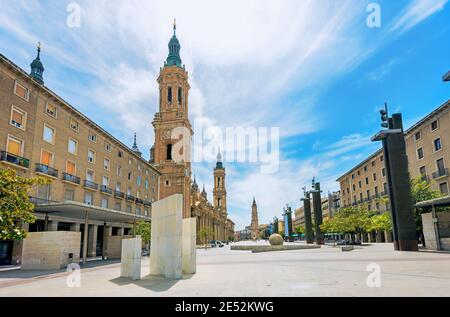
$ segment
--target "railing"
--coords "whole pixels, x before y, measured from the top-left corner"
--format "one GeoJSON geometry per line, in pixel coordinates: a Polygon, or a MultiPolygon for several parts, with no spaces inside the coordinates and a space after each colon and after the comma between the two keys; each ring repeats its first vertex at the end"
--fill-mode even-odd
{"type": "Polygon", "coordinates": [[[94,182],[88,180],[84,180],[83,182],[83,186],[87,188],[93,189],[94,190],[98,190],[98,184],[94,182]]]}
{"type": "Polygon", "coordinates": [[[127,195],[127,200],[129,201],[133,201],[133,202],[137,199],[135,197],[131,195],[127,195]]]}
{"type": "Polygon", "coordinates": [[[125,198],[125,194],[123,192],[115,190],[114,193],[114,197],[117,198],[123,199],[125,198]]]}
{"type": "Polygon", "coordinates": [[[449,170],[447,168],[444,168],[440,169],[432,174],[433,179],[440,178],[438,177],[448,176],[449,174],[449,170]]]}
{"type": "Polygon", "coordinates": [[[30,161],[28,159],[9,153],[5,151],[1,151],[0,154],[0,161],[3,161],[17,165],[22,167],[29,168],[30,161]]]}
{"type": "Polygon", "coordinates": [[[138,204],[143,205],[144,201],[142,199],[138,198],[135,199],[136,204],[138,204]]]}
{"type": "Polygon", "coordinates": [[[152,206],[152,202],[147,200],[144,200],[144,205],[147,206],[152,206]]]}
{"type": "Polygon", "coordinates": [[[42,173],[53,177],[58,177],[58,170],[43,164],[37,163],[36,166],[36,172],[42,173]]]}
{"type": "Polygon", "coordinates": [[[110,194],[111,196],[112,192],[112,189],[109,188],[105,185],[101,185],[100,190],[103,193],[110,194]]]}
{"type": "Polygon", "coordinates": [[[78,177],[67,173],[63,173],[63,175],[62,179],[69,182],[77,184],[79,184],[81,183],[81,179],[78,177]]]}

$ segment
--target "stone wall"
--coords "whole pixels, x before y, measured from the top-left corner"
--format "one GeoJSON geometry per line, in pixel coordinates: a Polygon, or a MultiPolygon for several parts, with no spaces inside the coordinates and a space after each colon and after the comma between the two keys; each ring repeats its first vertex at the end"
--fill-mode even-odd
{"type": "Polygon", "coordinates": [[[121,259],[122,241],[124,239],[129,239],[134,237],[130,235],[126,235],[128,236],[109,236],[108,238],[106,254],[107,252],[107,258],[110,259],[121,259]]]}
{"type": "Polygon", "coordinates": [[[24,239],[22,253],[22,270],[57,270],[65,267],[70,263],[79,263],[79,259],[81,240],[81,232],[52,231],[46,232],[36,232],[28,233],[28,237],[24,239]],[[69,258],[69,254],[71,254],[71,259],[69,258]]]}
{"type": "MultiPolygon", "coordinates": [[[[442,250],[450,251],[450,212],[440,212],[436,214],[438,222],[438,227],[441,249],[442,250]]],[[[433,222],[432,213],[422,213],[423,231],[425,239],[426,248],[432,250],[437,250],[436,236],[433,222]]]]}

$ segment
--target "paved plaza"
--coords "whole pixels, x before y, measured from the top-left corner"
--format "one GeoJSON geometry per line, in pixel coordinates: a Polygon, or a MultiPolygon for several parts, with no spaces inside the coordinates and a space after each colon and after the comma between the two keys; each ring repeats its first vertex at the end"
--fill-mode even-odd
{"type": "MultiPolygon", "coordinates": [[[[414,252],[394,252],[391,244],[373,244],[357,248],[350,252],[342,252],[339,247],[325,246],[320,249],[257,253],[246,251],[231,251],[229,246],[219,249],[197,250],[197,274],[185,277],[181,280],[167,280],[157,277],[146,277],[139,281],[131,281],[120,277],[120,262],[91,263],[81,271],[81,287],[68,287],[66,280],[69,273],[63,272],[30,272],[18,270],[0,271],[0,297],[11,296],[196,296],[254,296],[258,297],[275,296],[320,296],[448,296],[450,292],[450,253],[414,252]],[[366,280],[371,273],[367,271],[368,265],[375,263],[380,266],[381,272],[381,287],[368,287],[366,280]]],[[[149,259],[145,257],[142,266],[142,273],[145,277],[149,273],[149,259]]]]}

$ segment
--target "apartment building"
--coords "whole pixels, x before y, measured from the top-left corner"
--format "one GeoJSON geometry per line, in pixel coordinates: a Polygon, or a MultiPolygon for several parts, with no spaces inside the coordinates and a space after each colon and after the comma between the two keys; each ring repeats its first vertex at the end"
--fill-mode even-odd
{"type": "MultiPolygon", "coordinates": [[[[97,256],[101,254],[104,234],[106,230],[110,236],[127,234],[135,221],[143,220],[151,221],[151,203],[159,199],[159,181],[160,173],[140,153],[136,143],[130,148],[118,140],[44,85],[43,78],[43,68],[38,51],[38,55],[31,65],[33,70],[28,74],[4,56],[0,54],[0,104],[2,116],[0,116],[0,168],[13,168],[23,177],[41,176],[51,180],[49,185],[36,186],[30,194],[36,207],[35,211],[38,221],[25,229],[32,231],[80,231],[87,234],[87,256],[97,256]],[[88,212],[91,216],[87,219],[88,212]]],[[[13,263],[20,261],[21,248],[19,242],[14,242],[12,256],[13,263]]]]}
{"type": "Polygon", "coordinates": [[[380,149],[365,160],[353,168],[338,179],[340,186],[340,206],[344,208],[352,206],[356,206],[363,203],[367,203],[369,210],[376,210],[382,212],[386,211],[389,207],[381,198],[388,196],[387,185],[386,172],[384,164],[384,158],[383,151],[380,149]]]}
{"type": "Polygon", "coordinates": [[[412,178],[421,178],[428,181],[431,185],[432,189],[439,191],[444,194],[449,194],[449,185],[450,143],[450,100],[449,100],[410,128],[406,132],[405,137],[409,166],[409,171],[412,178]]]}

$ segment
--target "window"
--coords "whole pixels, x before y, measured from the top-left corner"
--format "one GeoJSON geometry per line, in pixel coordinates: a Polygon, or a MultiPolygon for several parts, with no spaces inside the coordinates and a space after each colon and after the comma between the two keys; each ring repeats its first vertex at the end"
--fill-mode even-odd
{"type": "Polygon", "coordinates": [[[183,100],[183,91],[182,87],[178,87],[178,105],[181,105],[183,100]]]}
{"type": "Polygon", "coordinates": [[[418,149],[417,150],[417,159],[420,160],[424,158],[424,152],[422,147],[418,149]]]}
{"type": "Polygon", "coordinates": [[[362,184],[360,180],[358,183],[359,188],[362,188],[362,184]]]}
{"type": "Polygon", "coordinates": [[[381,156],[380,159],[380,161],[384,161],[384,156],[381,156]]]}
{"type": "Polygon", "coordinates": [[[105,142],[105,149],[107,152],[111,152],[111,148],[112,150],[111,145],[111,144],[107,142],[105,142]]]}
{"type": "Polygon", "coordinates": [[[109,178],[107,176],[103,176],[102,181],[102,185],[107,187],[108,185],[109,187],[109,178]]]}
{"type": "Polygon", "coordinates": [[[149,182],[147,178],[145,181],[145,188],[148,189],[149,187],[149,182]]]}
{"type": "Polygon", "coordinates": [[[386,171],[384,167],[382,170],[382,176],[385,177],[386,175],[386,171]]]}
{"type": "Polygon", "coordinates": [[[149,208],[147,207],[144,208],[145,216],[148,217],[149,215],[149,208]]]}
{"type": "Polygon", "coordinates": [[[367,172],[367,166],[364,166],[364,172],[367,172]]]}
{"type": "Polygon", "coordinates": [[[91,132],[90,132],[88,137],[89,141],[94,142],[98,141],[97,140],[97,135],[91,132]]]}
{"type": "Polygon", "coordinates": [[[118,166],[116,171],[117,175],[117,176],[121,176],[122,172],[122,170],[121,166],[118,166]]]}
{"type": "Polygon", "coordinates": [[[37,198],[45,200],[50,200],[50,184],[46,184],[42,185],[38,185],[37,194],[38,197],[37,198]]]}
{"type": "Polygon", "coordinates": [[[432,122],[431,125],[431,131],[434,131],[438,129],[439,127],[439,122],[440,121],[436,120],[432,122]]]}
{"type": "Polygon", "coordinates": [[[376,185],[374,189],[375,195],[377,198],[379,193],[378,191],[378,187],[376,185]]]}
{"type": "Polygon", "coordinates": [[[106,198],[102,198],[101,201],[101,207],[104,208],[108,208],[108,199],[106,198]]]}
{"type": "Polygon", "coordinates": [[[132,160],[131,157],[128,161],[129,165],[132,165],[132,160]]]}
{"type": "Polygon", "coordinates": [[[121,192],[121,184],[122,183],[118,182],[116,184],[115,190],[119,192],[121,192]]]}
{"type": "Polygon", "coordinates": [[[131,187],[128,187],[127,190],[127,195],[131,196],[131,187]]]}
{"type": "Polygon", "coordinates": [[[23,141],[12,136],[8,135],[7,142],[7,152],[13,155],[20,156],[22,156],[23,150],[23,141]]]}
{"type": "Polygon", "coordinates": [[[385,194],[387,194],[388,190],[387,185],[387,183],[383,183],[383,189],[385,194]]]}
{"type": "Polygon", "coordinates": [[[94,164],[95,164],[95,153],[94,151],[89,149],[88,152],[88,162],[94,164]]]}
{"type": "Polygon", "coordinates": [[[114,209],[118,211],[121,211],[121,203],[120,202],[116,202],[115,204],[115,208],[114,209]]]}
{"type": "Polygon", "coordinates": [[[427,167],[423,166],[419,168],[419,174],[422,176],[426,175],[426,168],[427,167]]]}
{"type": "Polygon", "coordinates": [[[129,213],[133,212],[132,211],[132,206],[131,205],[127,205],[126,207],[126,211],[129,213]]]}
{"type": "Polygon", "coordinates": [[[136,194],[136,197],[139,198],[140,198],[140,191],[138,190],[136,194]]]}
{"type": "Polygon", "coordinates": [[[26,120],[26,112],[25,112],[14,106],[12,106],[10,120],[10,124],[20,129],[25,130],[26,120]]]}
{"type": "Polygon", "coordinates": [[[88,205],[92,205],[93,203],[93,194],[89,192],[85,192],[84,201],[84,203],[88,205]]]}
{"type": "Polygon", "coordinates": [[[88,169],[86,173],[86,180],[90,182],[94,182],[94,171],[88,169]]]}
{"type": "Polygon", "coordinates": [[[445,166],[444,159],[442,158],[436,161],[437,170],[439,174],[440,175],[444,175],[445,173],[445,166]]]}
{"type": "Polygon", "coordinates": [[[440,192],[443,194],[448,194],[449,190],[448,189],[448,183],[446,182],[442,183],[439,186],[440,192]]]}
{"type": "Polygon", "coordinates": [[[166,154],[167,160],[172,160],[172,144],[168,144],[167,147],[167,152],[166,154]]]}
{"type": "Polygon", "coordinates": [[[110,160],[106,158],[104,158],[104,169],[109,171],[110,169],[110,160]]]}
{"type": "Polygon", "coordinates": [[[377,174],[375,173],[373,173],[373,181],[376,181],[377,179],[377,174]]]}
{"type": "Polygon", "coordinates": [[[367,177],[366,176],[365,181],[366,185],[370,184],[369,183],[369,178],[367,177]]]}
{"type": "Polygon", "coordinates": [[[76,164],[73,162],[68,160],[67,162],[66,160],[66,173],[72,175],[76,175],[76,164]]]}
{"type": "Polygon", "coordinates": [[[138,170],[141,171],[142,169],[142,168],[140,164],[138,164],[138,170]]]}
{"type": "Polygon", "coordinates": [[[122,158],[123,156],[123,152],[119,150],[118,151],[118,157],[122,158]]]}
{"type": "Polygon", "coordinates": [[[53,153],[50,152],[45,150],[41,150],[41,158],[40,163],[43,165],[49,166],[53,166],[53,160],[54,158],[53,153]]]}
{"type": "Polygon", "coordinates": [[[136,209],[136,215],[140,215],[141,213],[141,207],[137,206],[136,209]]]}
{"type": "Polygon", "coordinates": [[[27,101],[29,100],[29,91],[26,87],[22,85],[17,82],[15,82],[14,93],[18,96],[27,101]]]}
{"type": "Polygon", "coordinates": [[[372,161],[371,164],[372,167],[374,167],[376,163],[375,161],[372,161]]]}
{"type": "Polygon", "coordinates": [[[44,125],[43,136],[43,140],[51,144],[54,144],[55,142],[55,130],[51,127],[45,124],[44,125]]]}
{"type": "Polygon", "coordinates": [[[416,132],[414,136],[414,140],[417,141],[421,139],[421,131],[417,131],[419,132],[416,132]]]}
{"type": "Polygon", "coordinates": [[[441,150],[442,148],[441,138],[436,138],[438,139],[435,139],[433,143],[434,143],[434,151],[436,152],[441,150]]]}
{"type": "Polygon", "coordinates": [[[132,179],[132,174],[130,171],[128,174],[128,180],[131,181],[132,179]]]}
{"type": "Polygon", "coordinates": [[[359,194],[360,198],[360,202],[364,201],[363,200],[363,194],[361,193],[359,194]]]}
{"type": "Polygon", "coordinates": [[[45,112],[49,115],[55,118],[57,117],[57,111],[56,106],[52,104],[49,102],[47,102],[45,112]]]}
{"type": "Polygon", "coordinates": [[[70,119],[70,124],[69,124],[71,129],[77,132],[79,132],[79,124],[76,120],[72,119],[70,119]]]}
{"type": "Polygon", "coordinates": [[[145,172],[146,175],[150,174],[149,173],[148,169],[146,169],[145,172]]]}
{"type": "Polygon", "coordinates": [[[168,104],[171,105],[172,101],[172,87],[168,87],[168,94],[167,101],[168,99],[168,104]]]}
{"type": "Polygon", "coordinates": [[[71,189],[65,189],[64,196],[64,200],[67,201],[74,201],[74,199],[75,191],[71,189]]]}
{"type": "Polygon", "coordinates": [[[370,198],[370,190],[368,190],[366,191],[367,197],[369,200],[370,198]]]}
{"type": "Polygon", "coordinates": [[[75,140],[71,138],[69,138],[68,143],[68,152],[74,155],[77,155],[78,142],[75,140]]]}
{"type": "Polygon", "coordinates": [[[138,175],[137,178],[137,185],[140,186],[141,185],[141,181],[142,179],[140,175],[138,175]]]}
{"type": "Polygon", "coordinates": [[[353,184],[352,187],[353,191],[357,190],[356,189],[355,184],[353,184]]]}

